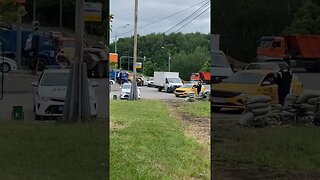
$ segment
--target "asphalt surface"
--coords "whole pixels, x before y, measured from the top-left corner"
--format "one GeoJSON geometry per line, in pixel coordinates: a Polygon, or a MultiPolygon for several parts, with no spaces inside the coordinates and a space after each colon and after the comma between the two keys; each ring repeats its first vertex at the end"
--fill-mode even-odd
{"type": "MultiPolygon", "coordinates": [[[[158,91],[158,89],[151,87],[143,86],[139,86],[141,94],[141,99],[159,99],[164,100],[173,99],[177,99],[174,95],[173,93],[167,93],[163,91],[161,92],[158,91]]],[[[121,93],[120,89],[120,85],[119,84],[115,84],[111,86],[110,99],[113,99],[113,96],[116,95],[118,100],[119,98],[120,100],[120,93],[121,93]]],[[[180,97],[179,99],[181,99],[180,97]]]]}
{"type": "MultiPolygon", "coordinates": [[[[24,72],[24,73],[11,72],[4,75],[4,96],[2,100],[0,100],[0,120],[11,120],[11,114],[13,106],[23,106],[24,113],[25,117],[25,121],[34,121],[33,105],[34,87],[31,86],[31,83],[38,80],[39,76],[33,75],[29,72],[29,73],[24,72]]],[[[89,79],[93,82],[98,82],[99,86],[94,88],[96,92],[98,108],[97,110],[98,112],[97,117],[101,119],[106,119],[108,116],[108,111],[107,107],[108,103],[108,82],[106,78],[100,79],[89,79]]],[[[0,72],[0,82],[2,77],[0,72]]],[[[1,82],[0,87],[1,89],[1,82]]]]}

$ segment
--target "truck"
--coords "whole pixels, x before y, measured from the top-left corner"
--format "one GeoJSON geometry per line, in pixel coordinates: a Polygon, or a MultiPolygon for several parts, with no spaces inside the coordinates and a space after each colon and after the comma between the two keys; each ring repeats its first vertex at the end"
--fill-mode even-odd
{"type": "MultiPolygon", "coordinates": [[[[4,44],[4,48],[3,46],[5,56],[12,59],[15,59],[17,47],[17,32],[14,30],[1,30],[0,32],[0,36],[8,42],[8,44],[4,44]]],[[[21,52],[23,55],[23,51],[25,43],[28,37],[31,33],[31,31],[22,31],[21,34],[21,52]]]]}
{"type": "Polygon", "coordinates": [[[208,84],[206,83],[210,84],[210,80],[211,74],[210,72],[200,72],[198,73],[192,73],[191,77],[190,78],[191,81],[203,81],[201,82],[208,84]]]}
{"type": "Polygon", "coordinates": [[[286,62],[292,67],[297,67],[304,68],[308,71],[320,71],[320,35],[300,35],[296,35],[276,36],[267,36],[261,37],[259,41],[259,45],[257,48],[257,60],[264,58],[276,58],[281,59],[286,62]]]}
{"type": "Polygon", "coordinates": [[[223,51],[217,50],[213,50],[215,51],[211,51],[211,65],[210,63],[211,76],[210,74],[211,83],[219,83],[226,79],[231,75],[233,74],[233,71],[227,58],[223,51]]]}
{"type": "Polygon", "coordinates": [[[119,70],[111,70],[109,74],[109,78],[113,80],[115,80],[115,82],[118,82],[120,84],[129,82],[128,81],[128,74],[126,72],[119,70]]]}
{"type": "Polygon", "coordinates": [[[154,87],[159,89],[158,90],[158,91],[162,91],[163,90],[167,92],[174,92],[175,89],[181,87],[183,84],[179,76],[179,72],[154,72],[154,87]]]}

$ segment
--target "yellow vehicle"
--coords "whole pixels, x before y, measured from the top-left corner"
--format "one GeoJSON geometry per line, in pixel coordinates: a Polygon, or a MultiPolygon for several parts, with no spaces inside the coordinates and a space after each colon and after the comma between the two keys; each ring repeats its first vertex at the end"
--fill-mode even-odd
{"type": "MultiPolygon", "coordinates": [[[[185,84],[179,88],[176,88],[174,92],[175,96],[178,97],[187,97],[189,92],[197,94],[197,87],[196,89],[195,84],[185,84]]],[[[204,85],[202,85],[202,87],[201,91],[204,92],[206,91],[206,89],[204,85]]]]}
{"type": "MultiPolygon", "coordinates": [[[[248,70],[244,71],[240,71],[235,73],[220,83],[212,85],[211,101],[212,111],[218,111],[222,108],[229,108],[244,109],[244,105],[248,97],[254,95],[266,95],[272,98],[272,103],[277,105],[279,101],[278,94],[278,86],[273,82],[279,72],[272,70],[248,70]]],[[[303,86],[296,76],[293,76],[291,87],[291,93],[297,95],[301,94],[303,90],[303,86]]]]}

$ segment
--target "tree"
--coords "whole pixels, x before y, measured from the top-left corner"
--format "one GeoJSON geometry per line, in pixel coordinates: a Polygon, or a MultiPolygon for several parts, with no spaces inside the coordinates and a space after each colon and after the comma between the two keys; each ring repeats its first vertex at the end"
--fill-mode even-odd
{"type": "Polygon", "coordinates": [[[295,12],[294,18],[291,24],[285,29],[285,33],[288,34],[293,34],[297,33],[302,34],[319,34],[320,32],[320,7],[315,1],[311,0],[306,0],[308,1],[304,1],[302,5],[296,13],[295,12]]]}
{"type": "Polygon", "coordinates": [[[201,72],[210,72],[210,61],[209,60],[205,62],[202,67],[200,71],[201,72]]]}
{"type": "Polygon", "coordinates": [[[154,63],[151,61],[146,61],[144,66],[144,70],[143,70],[145,75],[149,76],[153,76],[154,75],[155,67],[154,63]]]}

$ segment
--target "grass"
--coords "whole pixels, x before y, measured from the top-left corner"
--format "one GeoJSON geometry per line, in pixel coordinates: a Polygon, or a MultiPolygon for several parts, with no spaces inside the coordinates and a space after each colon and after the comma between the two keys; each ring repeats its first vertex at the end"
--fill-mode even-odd
{"type": "Polygon", "coordinates": [[[165,103],[159,101],[143,100],[137,101],[111,101],[111,109],[110,113],[112,125],[111,126],[110,143],[110,167],[111,179],[189,179],[193,178],[200,179],[209,179],[210,167],[210,160],[209,155],[204,147],[199,144],[193,139],[186,137],[183,129],[178,122],[170,117],[168,108],[165,103]]]}
{"type": "Polygon", "coordinates": [[[210,101],[197,101],[193,102],[182,102],[180,109],[180,111],[187,113],[193,116],[202,117],[211,117],[210,114],[210,101]]]}
{"type": "Polygon", "coordinates": [[[214,152],[215,159],[218,159],[241,162],[248,162],[263,166],[268,166],[284,170],[300,170],[307,172],[315,172],[320,173],[320,144],[319,142],[320,132],[318,128],[302,127],[289,127],[285,128],[269,128],[259,129],[239,128],[235,128],[218,136],[223,137],[223,143],[213,143],[215,154],[214,152]]]}
{"type": "Polygon", "coordinates": [[[106,137],[107,136],[105,122],[97,122],[77,124],[63,124],[47,122],[36,122],[32,123],[7,121],[8,122],[0,122],[0,179],[12,180],[21,179],[31,180],[36,179],[106,179],[106,137]]]}

